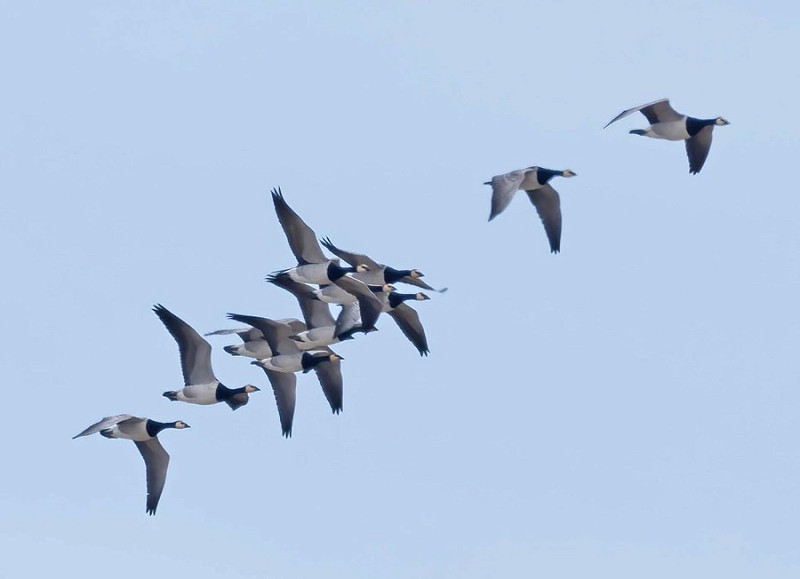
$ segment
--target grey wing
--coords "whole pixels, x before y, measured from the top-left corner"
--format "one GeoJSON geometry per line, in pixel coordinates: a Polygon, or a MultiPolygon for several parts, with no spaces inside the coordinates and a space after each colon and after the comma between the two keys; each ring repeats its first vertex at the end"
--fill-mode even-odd
{"type": "Polygon", "coordinates": [[[372,270],[376,270],[384,267],[364,254],[355,253],[346,251],[339,248],[334,245],[329,238],[325,238],[320,241],[324,247],[342,259],[350,265],[354,267],[358,265],[367,265],[372,270]]]}
{"type": "Polygon", "coordinates": [[[228,313],[228,318],[250,325],[261,330],[274,355],[296,353],[300,351],[295,341],[291,339],[291,336],[305,329],[305,325],[298,321],[289,323],[277,321],[261,317],[228,313]]]}
{"type": "Polygon", "coordinates": [[[105,417],[96,423],[88,427],[80,433],[71,438],[76,439],[76,438],[93,434],[114,426],[123,421],[133,418],[133,415],[122,414],[106,417],[105,417]]]}
{"type": "Polygon", "coordinates": [[[365,331],[369,331],[373,329],[382,310],[383,306],[381,302],[367,285],[362,282],[347,275],[335,280],[335,284],[356,297],[359,303],[362,326],[365,331]]]}
{"type": "Polygon", "coordinates": [[[169,456],[157,438],[155,437],[144,442],[134,441],[142,456],[145,462],[146,467],[147,489],[147,494],[146,511],[151,515],[155,514],[165,483],[169,461],[169,456]]]}
{"type": "Polygon", "coordinates": [[[705,126],[699,132],[689,139],[686,140],[686,150],[689,161],[690,173],[697,174],[702,168],[707,158],[711,145],[713,133],[713,126],[705,126]]]}
{"type": "Polygon", "coordinates": [[[340,360],[323,362],[314,367],[316,373],[325,396],[334,414],[340,413],[343,407],[343,381],[340,360]]]}
{"type": "Polygon", "coordinates": [[[489,222],[507,208],[523,181],[527,170],[517,170],[506,174],[494,176],[490,182],[484,184],[491,184],[492,190],[491,208],[489,222]]]}
{"type": "Polygon", "coordinates": [[[424,329],[419,319],[418,313],[412,308],[404,303],[402,303],[388,312],[403,333],[412,343],[418,350],[421,355],[427,356],[429,349],[424,329]]]}
{"type": "Polygon", "coordinates": [[[551,252],[556,253],[560,252],[560,242],[562,226],[562,217],[560,207],[560,199],[559,195],[548,183],[539,188],[531,191],[526,191],[531,201],[534,205],[540,217],[550,244],[551,252]]]}
{"type": "Polygon", "coordinates": [[[264,370],[271,384],[277,405],[283,437],[291,437],[292,431],[293,416],[295,411],[296,399],[296,375],[292,373],[288,373],[278,372],[264,368],[264,370]]]}
{"type": "Polygon", "coordinates": [[[352,337],[352,333],[356,330],[361,328],[360,308],[358,302],[354,302],[340,306],[341,310],[336,320],[335,324],[334,335],[340,339],[345,339],[348,337],[352,337]]]}
{"type": "Polygon", "coordinates": [[[607,123],[604,128],[615,122],[636,112],[641,112],[647,119],[651,125],[660,122],[682,119],[682,115],[676,112],[671,106],[668,98],[658,100],[625,110],[607,123]]]}
{"type": "Polygon", "coordinates": [[[322,263],[329,261],[324,255],[318,243],[314,232],[287,204],[279,187],[271,191],[276,213],[286,236],[289,245],[299,264],[322,263]]]}
{"type": "Polygon", "coordinates": [[[256,328],[249,328],[223,329],[210,332],[204,334],[205,336],[238,334],[237,335],[241,338],[243,342],[248,342],[263,339],[263,333],[256,328]]]}
{"type": "Polygon", "coordinates": [[[155,304],[153,310],[176,341],[179,348],[183,376],[185,385],[210,383],[216,381],[211,364],[211,346],[204,338],[185,322],[160,304],[155,304]]]}
{"type": "Polygon", "coordinates": [[[327,303],[317,299],[314,294],[315,289],[306,284],[297,282],[293,280],[287,275],[283,274],[268,276],[267,281],[292,293],[297,299],[307,326],[309,328],[325,327],[334,325],[334,320],[327,303]]]}

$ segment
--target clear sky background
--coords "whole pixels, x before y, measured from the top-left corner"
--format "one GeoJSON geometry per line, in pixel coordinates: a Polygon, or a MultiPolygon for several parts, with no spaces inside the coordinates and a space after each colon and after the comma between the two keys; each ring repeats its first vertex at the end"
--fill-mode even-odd
{"type": "Polygon", "coordinates": [[[800,577],[800,393],[798,386],[800,203],[797,190],[799,9],[796,2],[654,2],[1,2],[0,242],[3,269],[0,359],[4,385],[0,543],[7,577],[41,577],[64,572],[90,577],[295,578],[682,577],[800,577]],[[160,393],[182,386],[176,344],[149,308],[159,301],[202,332],[228,326],[227,311],[279,318],[300,314],[292,296],[262,281],[268,272],[294,265],[267,192],[275,185],[319,235],[397,267],[417,267],[448,292],[418,305],[432,353],[423,359],[387,317],[378,333],[344,344],[345,412],[332,416],[314,375],[300,376],[293,439],[283,439],[264,372],[222,352],[225,338],[213,338],[215,372],[231,388],[252,381],[264,389],[240,410],[169,403],[160,393]],[[189,422],[191,429],[161,435],[172,462],[157,517],[145,515],[144,467],[133,443],[72,436],[101,417],[118,413],[189,422]],[[562,254],[550,255],[539,219],[523,194],[489,224],[490,176],[533,164],[576,171],[578,178],[553,181],[563,200],[562,254]],[[732,125],[716,129],[707,165],[690,177],[683,145],[627,135],[648,124],[640,114],[601,130],[622,109],[664,97],[693,117],[725,116],[732,125]]]}

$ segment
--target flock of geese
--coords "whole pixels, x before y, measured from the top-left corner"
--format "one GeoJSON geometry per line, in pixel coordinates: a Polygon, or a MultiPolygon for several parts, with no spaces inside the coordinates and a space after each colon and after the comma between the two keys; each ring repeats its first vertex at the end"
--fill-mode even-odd
{"type": "MultiPolygon", "coordinates": [[[[445,292],[422,281],[423,274],[418,269],[397,269],[380,263],[366,255],[340,249],[328,238],[318,241],[316,234],[287,203],[280,189],[271,190],[275,211],[298,265],[271,274],[266,280],[296,297],[303,320],[293,318],[277,319],[230,313],[227,318],[248,325],[244,328],[217,330],[205,335],[237,335],[242,343],[223,347],[228,354],[249,358],[265,372],[274,393],[283,437],[291,437],[295,409],[297,373],[314,371],[333,413],[341,412],[343,398],[342,357],[331,350],[330,346],[376,330],[375,325],[382,313],[388,314],[423,357],[429,354],[427,338],[417,312],[405,302],[430,300],[424,292],[402,293],[393,284],[402,283],[435,292],[445,292]],[[334,318],[328,304],[340,305],[341,310],[334,318]],[[337,257],[331,259],[323,253],[322,246],[337,257]]],[[[152,309],[178,344],[185,387],[162,394],[170,400],[202,405],[226,403],[233,411],[249,403],[249,395],[261,390],[252,384],[230,389],[216,378],[211,365],[211,344],[192,327],[162,305],[156,304],[152,309]]],[[[169,457],[157,437],[163,430],[190,428],[184,421],[164,422],[123,414],[103,418],[72,438],[98,433],[105,437],[132,440],[145,460],[147,485],[146,512],[154,516],[165,484],[169,457]]],[[[553,170],[534,166],[495,176],[486,184],[492,187],[490,221],[506,209],[517,191],[524,190],[539,213],[552,253],[560,252],[562,221],[559,193],[548,183],[556,176],[569,178],[577,175],[570,170],[553,170]]],[[[640,111],[651,125],[643,130],[630,130],[631,134],[675,141],[684,140],[691,174],[700,172],[708,156],[714,127],[730,124],[724,118],[700,119],[683,115],[672,108],[667,98],[622,111],[606,126],[640,111]]]]}

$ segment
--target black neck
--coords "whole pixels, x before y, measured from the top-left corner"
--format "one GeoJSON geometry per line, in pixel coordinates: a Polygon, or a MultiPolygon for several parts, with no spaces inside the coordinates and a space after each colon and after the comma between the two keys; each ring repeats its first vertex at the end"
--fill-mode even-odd
{"type": "Polygon", "coordinates": [[[537,171],[537,181],[540,185],[544,185],[551,179],[555,176],[559,176],[563,173],[561,171],[539,168],[537,171]]]}
{"type": "Polygon", "coordinates": [[[224,401],[229,399],[233,396],[240,393],[244,392],[244,387],[241,388],[231,389],[227,387],[223,384],[219,383],[216,389],[215,396],[218,401],[224,401]]]}
{"type": "Polygon", "coordinates": [[[355,271],[353,267],[348,267],[344,268],[340,266],[333,262],[330,262],[327,269],[327,274],[329,279],[333,282],[338,279],[342,277],[347,273],[355,271]]]}
{"type": "Polygon", "coordinates": [[[705,127],[716,123],[716,119],[699,119],[691,117],[687,117],[686,124],[686,129],[690,136],[694,136],[701,130],[705,127]]]}
{"type": "Polygon", "coordinates": [[[304,373],[307,372],[317,365],[329,359],[327,355],[325,356],[316,356],[307,352],[304,352],[301,359],[301,363],[304,373]]]}
{"type": "Polygon", "coordinates": [[[167,428],[176,428],[176,422],[170,423],[164,423],[148,419],[147,418],[146,425],[146,430],[147,434],[151,437],[155,437],[163,430],[167,428]]]}
{"type": "Polygon", "coordinates": [[[411,270],[398,270],[388,266],[384,267],[384,278],[387,283],[393,283],[403,278],[403,277],[411,275],[411,270]]]}
{"type": "Polygon", "coordinates": [[[401,293],[393,292],[388,295],[389,302],[392,308],[396,307],[405,301],[409,300],[416,299],[416,294],[401,293]]]}

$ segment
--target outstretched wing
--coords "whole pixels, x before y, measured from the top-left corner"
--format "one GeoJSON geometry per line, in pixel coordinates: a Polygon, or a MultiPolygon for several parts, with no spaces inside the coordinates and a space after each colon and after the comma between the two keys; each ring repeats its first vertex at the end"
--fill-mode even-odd
{"type": "Polygon", "coordinates": [[[151,515],[155,514],[165,483],[169,461],[169,456],[160,443],[157,436],[146,441],[134,441],[142,456],[146,466],[147,494],[146,511],[151,515]]]}
{"type": "Polygon", "coordinates": [[[296,374],[273,371],[262,367],[264,370],[271,384],[277,405],[283,437],[291,437],[292,431],[293,418],[296,402],[296,374]]]}
{"type": "Polygon", "coordinates": [[[314,370],[318,378],[324,394],[333,412],[337,414],[343,409],[343,380],[341,370],[341,362],[337,360],[335,361],[325,361],[315,366],[314,370]]]}
{"type": "Polygon", "coordinates": [[[427,356],[429,350],[424,329],[419,319],[418,313],[412,308],[404,303],[401,303],[387,313],[394,319],[394,320],[403,333],[414,345],[422,355],[427,356]]]}
{"type": "Polygon", "coordinates": [[[356,297],[359,304],[362,326],[365,331],[369,331],[373,329],[383,308],[383,304],[371,289],[363,282],[347,275],[334,280],[335,284],[356,297]]]}
{"type": "Polygon", "coordinates": [[[88,427],[80,433],[72,437],[74,439],[96,433],[111,427],[125,420],[132,418],[132,415],[124,414],[106,417],[105,417],[96,423],[88,427]]]}
{"type": "Polygon", "coordinates": [[[647,119],[651,125],[660,122],[680,120],[683,116],[672,108],[667,97],[665,98],[625,110],[610,121],[604,128],[615,122],[636,112],[641,112],[647,119]]]}
{"type": "Polygon", "coordinates": [[[324,255],[318,243],[314,232],[287,204],[279,187],[271,191],[276,213],[285,234],[290,247],[299,264],[322,263],[329,261],[324,255]]]}
{"type": "Polygon", "coordinates": [[[205,384],[217,381],[211,365],[211,345],[190,326],[159,303],[152,308],[178,344],[181,360],[182,371],[185,385],[200,384],[205,384]]]}
{"type": "Polygon", "coordinates": [[[352,266],[355,267],[362,264],[368,266],[372,270],[380,270],[383,266],[379,264],[366,255],[342,250],[334,245],[329,238],[325,238],[320,241],[324,247],[352,266]]]}
{"type": "Polygon", "coordinates": [[[489,221],[493,219],[507,208],[524,179],[527,169],[516,170],[502,175],[493,176],[490,182],[484,183],[491,185],[492,189],[491,209],[489,221]]]}
{"type": "Polygon", "coordinates": [[[526,192],[529,198],[536,208],[542,222],[550,244],[551,252],[556,253],[560,252],[560,242],[562,226],[562,219],[560,207],[560,199],[559,195],[548,183],[539,188],[526,192]]]}
{"type": "Polygon", "coordinates": [[[686,150],[689,161],[690,173],[697,174],[702,168],[708,156],[712,140],[713,132],[713,126],[708,126],[704,127],[692,137],[686,140],[686,150]]]}

